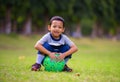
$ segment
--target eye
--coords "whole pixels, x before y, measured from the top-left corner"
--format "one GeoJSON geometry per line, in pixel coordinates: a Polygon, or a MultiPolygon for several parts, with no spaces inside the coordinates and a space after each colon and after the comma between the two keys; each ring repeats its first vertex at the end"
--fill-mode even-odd
{"type": "Polygon", "coordinates": [[[54,28],[56,28],[55,24],[53,27],[54,28]]]}
{"type": "Polygon", "coordinates": [[[63,27],[58,27],[61,29],[63,27]]]}

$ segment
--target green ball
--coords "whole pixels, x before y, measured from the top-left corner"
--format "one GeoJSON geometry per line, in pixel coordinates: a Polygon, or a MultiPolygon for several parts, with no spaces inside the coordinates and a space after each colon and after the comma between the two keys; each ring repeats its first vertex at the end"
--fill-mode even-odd
{"type": "Polygon", "coordinates": [[[57,60],[57,56],[59,56],[59,54],[54,54],[56,55],[56,59],[52,60],[49,56],[46,56],[43,62],[43,65],[46,71],[49,71],[58,72],[62,71],[65,65],[65,61],[63,59],[62,61],[58,59],[57,60]]]}

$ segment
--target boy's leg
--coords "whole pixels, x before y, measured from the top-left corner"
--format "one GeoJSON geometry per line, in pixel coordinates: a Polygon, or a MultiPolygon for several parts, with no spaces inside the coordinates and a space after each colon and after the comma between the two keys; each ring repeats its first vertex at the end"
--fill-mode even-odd
{"type": "MultiPolygon", "coordinates": [[[[41,65],[42,62],[45,56],[46,55],[42,54],[39,50],[38,52],[37,59],[36,58],[36,63],[32,65],[32,69],[30,70],[34,71],[38,71],[40,69],[41,65]]],[[[43,48],[44,46],[47,50],[52,51],[52,47],[47,43],[44,43],[43,46],[43,48]]]]}
{"type": "MultiPolygon", "coordinates": [[[[60,53],[63,53],[69,50],[70,48],[70,46],[66,45],[62,45],[59,50],[60,53]]],[[[64,61],[65,59],[65,63],[67,63],[69,59],[70,59],[72,55],[68,55],[70,56],[65,57],[64,61]]]]}
{"type": "Polygon", "coordinates": [[[45,56],[41,54],[38,54],[37,57],[36,62],[37,64],[41,64],[43,59],[44,59],[45,56]]]}
{"type": "MultiPolygon", "coordinates": [[[[38,50],[38,55],[36,60],[36,64],[37,63],[41,64],[45,56],[45,54],[43,54],[39,51],[38,50]]],[[[43,46],[45,48],[50,51],[53,51],[53,49],[48,43],[44,43],[43,46]]]]}
{"type": "MultiPolygon", "coordinates": [[[[65,57],[64,61],[65,59],[65,65],[63,71],[72,72],[72,69],[67,66],[67,63],[70,58],[71,58],[72,54],[70,55],[66,57],[65,57]]],[[[59,50],[60,50],[61,53],[63,53],[69,50],[70,48],[70,46],[66,45],[62,45],[64,46],[61,46],[59,50]]]]}
{"type": "Polygon", "coordinates": [[[65,63],[66,65],[67,63],[70,58],[66,58],[64,59],[65,63]]]}

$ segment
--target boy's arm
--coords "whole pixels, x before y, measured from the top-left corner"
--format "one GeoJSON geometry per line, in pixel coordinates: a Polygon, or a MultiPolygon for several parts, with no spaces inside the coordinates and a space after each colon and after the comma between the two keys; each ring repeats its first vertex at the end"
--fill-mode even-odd
{"type": "Polygon", "coordinates": [[[49,56],[53,59],[55,58],[55,55],[54,54],[56,53],[52,52],[51,52],[43,47],[42,44],[41,44],[37,42],[34,47],[36,47],[34,48],[40,51],[40,52],[49,56]]]}
{"type": "Polygon", "coordinates": [[[74,44],[73,44],[68,51],[67,51],[63,53],[59,56],[61,58],[59,59],[64,59],[65,57],[70,55],[78,50],[77,46],[74,44]]]}

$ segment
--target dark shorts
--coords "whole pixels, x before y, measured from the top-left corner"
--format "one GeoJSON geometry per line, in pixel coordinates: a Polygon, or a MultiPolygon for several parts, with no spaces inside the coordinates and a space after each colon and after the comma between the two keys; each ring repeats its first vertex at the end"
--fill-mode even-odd
{"type": "MultiPolygon", "coordinates": [[[[70,48],[71,47],[67,45],[55,46],[49,45],[48,43],[44,43],[43,46],[43,47],[52,52],[61,53],[63,53],[69,50],[70,48]]],[[[71,58],[72,54],[66,57],[67,58],[71,58]]],[[[38,54],[41,54],[40,50],[39,52],[38,50],[38,54]]]]}

